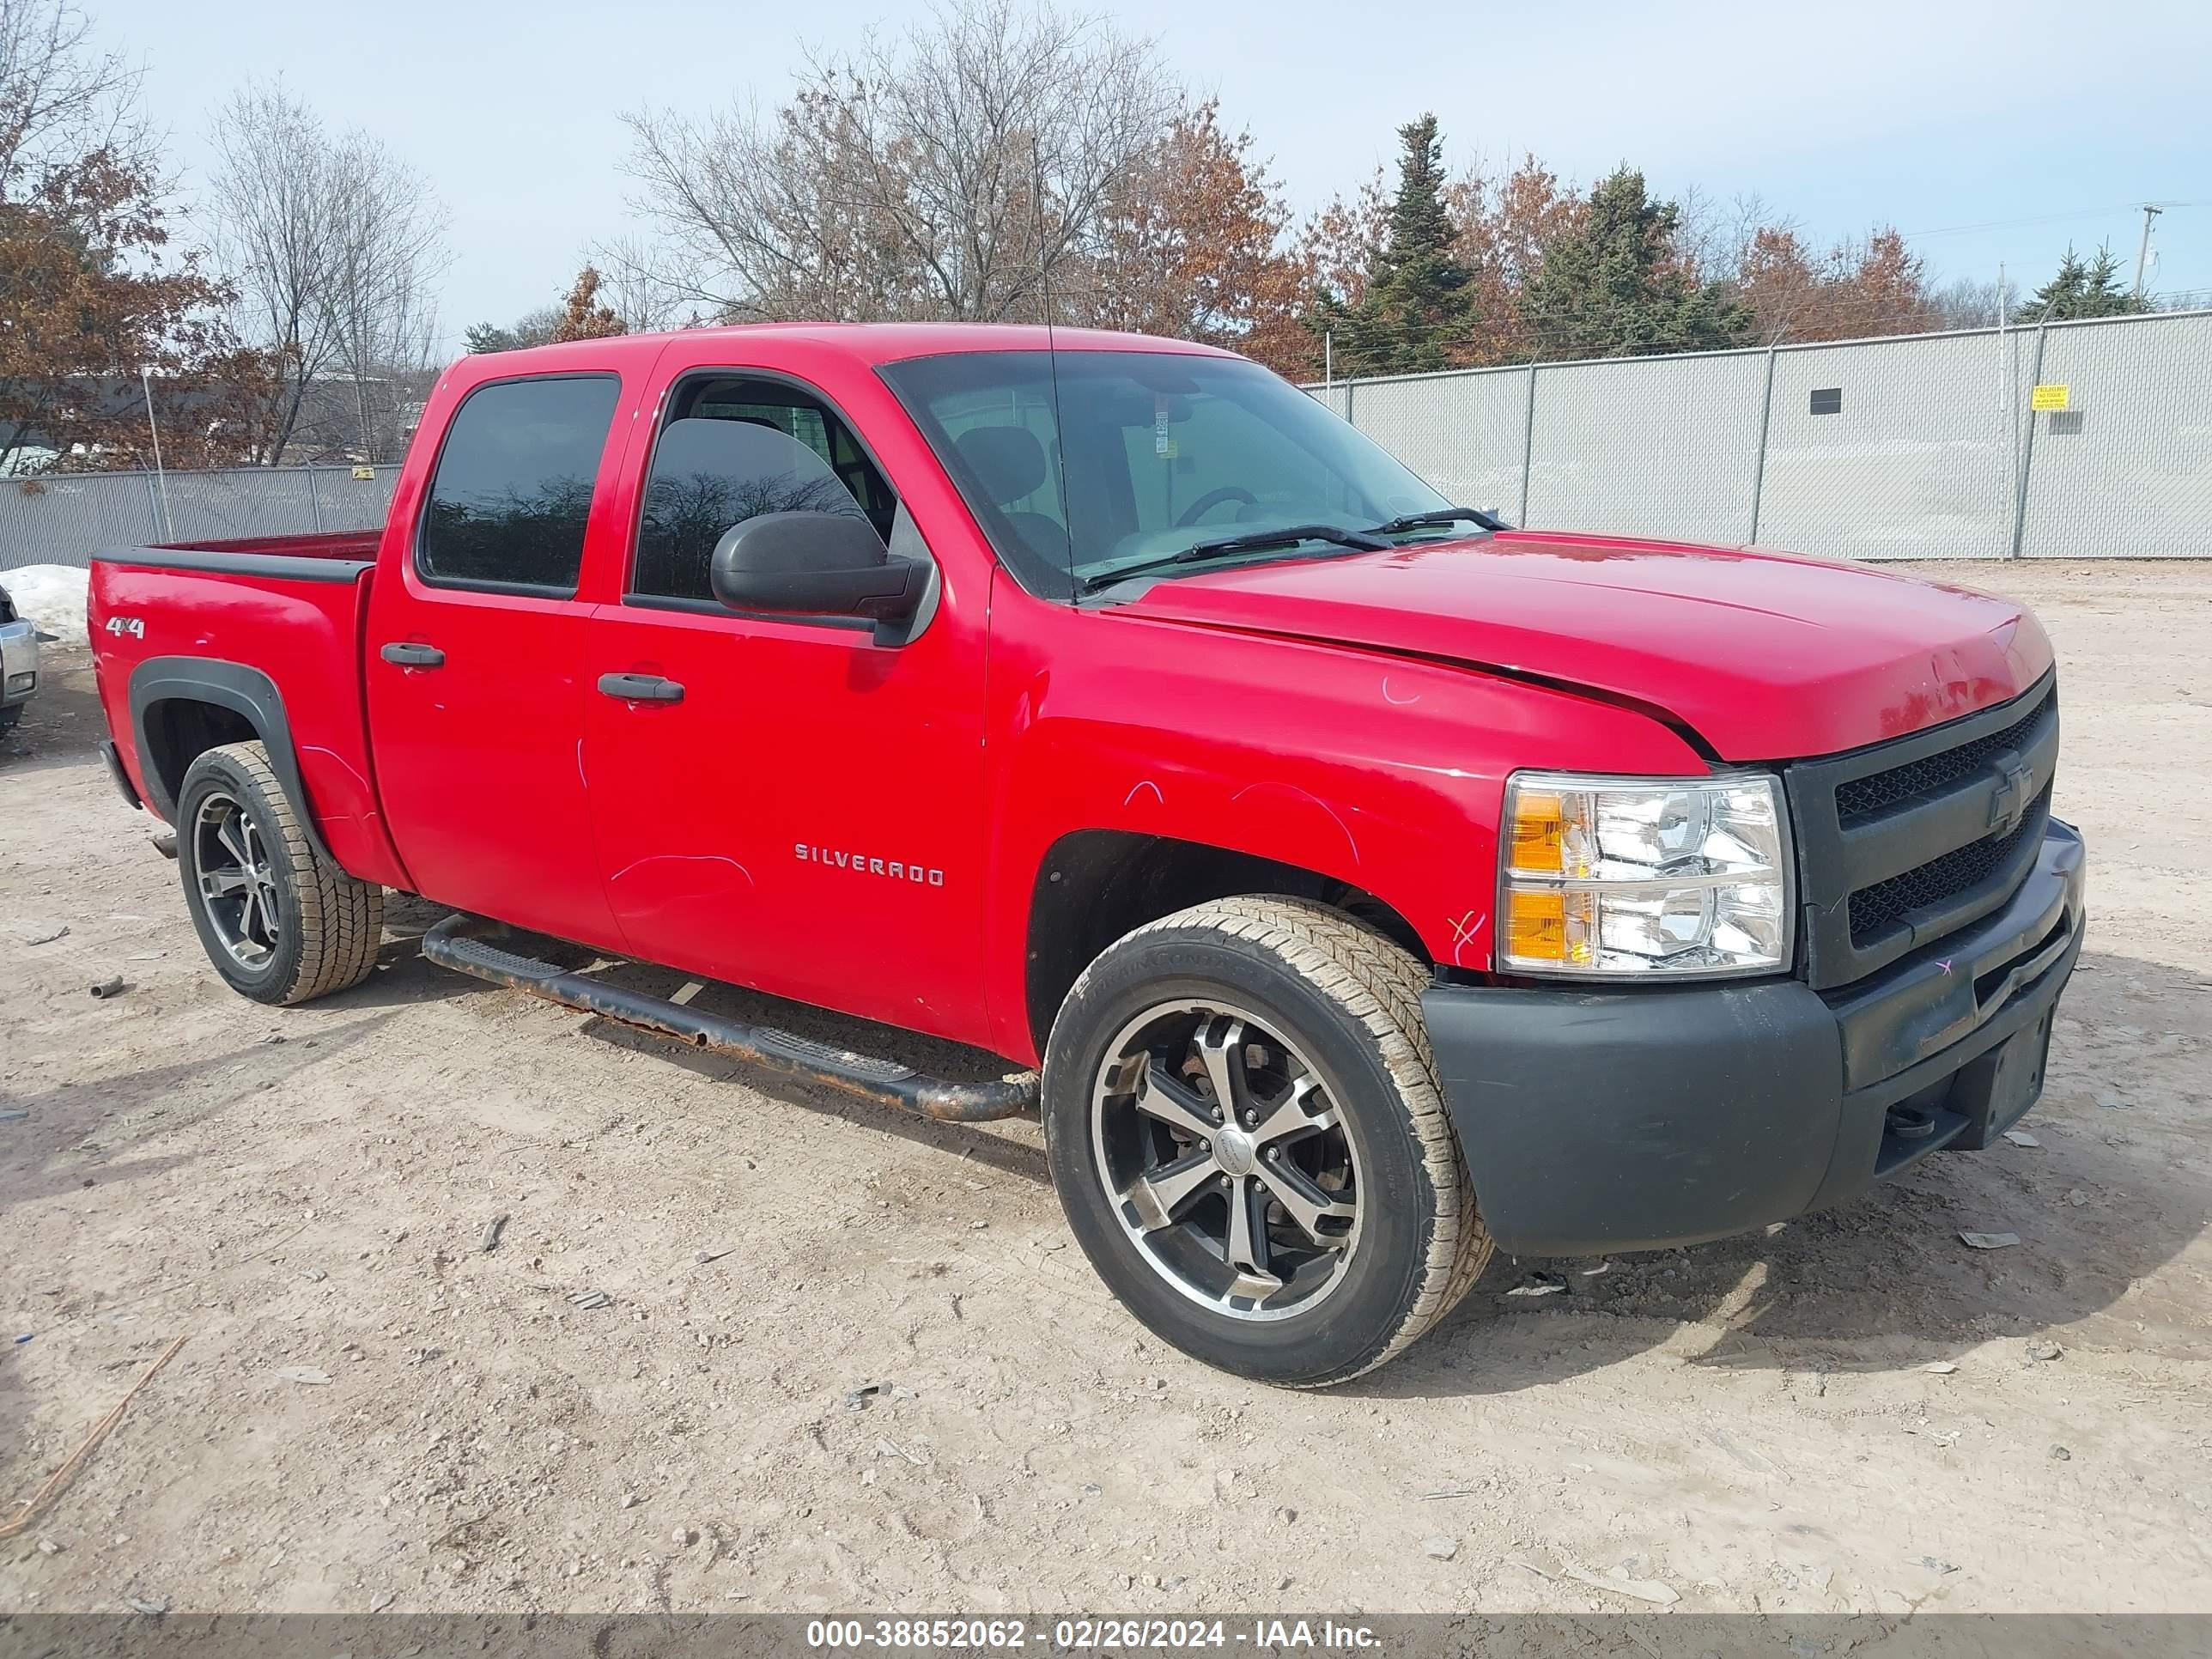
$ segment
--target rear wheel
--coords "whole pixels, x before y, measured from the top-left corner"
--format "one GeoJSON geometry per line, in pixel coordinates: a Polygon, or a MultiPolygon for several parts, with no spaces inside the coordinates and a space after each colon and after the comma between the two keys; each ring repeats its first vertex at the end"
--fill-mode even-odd
{"type": "Polygon", "coordinates": [[[188,769],[178,803],[177,834],[179,872],[197,931],[211,963],[234,989],[260,1002],[281,1005],[298,1004],[360,983],[373,970],[381,932],[383,889],[349,877],[315,850],[277,781],[262,743],[223,745],[202,753],[188,769]]]}
{"type": "Polygon", "coordinates": [[[1473,1283],[1491,1250],[1437,1086],[1419,1006],[1425,970],[1393,941],[1340,914],[1285,898],[1235,898],[1199,906],[1137,930],[1109,949],[1079,979],[1054,1024],[1045,1071],[1045,1125],[1053,1176],[1079,1241],[1116,1296],[1160,1336],[1210,1364],[1279,1384],[1316,1385],[1344,1381],[1388,1360],[1443,1316],[1473,1283]]]}

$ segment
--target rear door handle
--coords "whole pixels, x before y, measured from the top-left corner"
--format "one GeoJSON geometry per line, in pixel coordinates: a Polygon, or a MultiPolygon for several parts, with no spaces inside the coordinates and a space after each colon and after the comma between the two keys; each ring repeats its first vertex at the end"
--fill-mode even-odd
{"type": "Polygon", "coordinates": [[[407,667],[433,668],[443,665],[446,653],[434,646],[412,641],[393,641],[382,646],[380,654],[385,661],[407,667]]]}
{"type": "Polygon", "coordinates": [[[685,689],[680,683],[657,676],[631,673],[610,673],[600,676],[597,687],[603,695],[625,701],[672,703],[682,702],[685,689]]]}

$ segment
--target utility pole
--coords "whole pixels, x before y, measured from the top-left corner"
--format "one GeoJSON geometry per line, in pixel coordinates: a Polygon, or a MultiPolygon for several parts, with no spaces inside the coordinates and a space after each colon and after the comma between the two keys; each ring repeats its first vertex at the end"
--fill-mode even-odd
{"type": "Polygon", "coordinates": [[[2142,209],[2144,219],[2135,274],[2134,295],[2138,301],[2143,297],[2153,221],[2164,210],[2155,204],[2145,204],[2142,209]]]}

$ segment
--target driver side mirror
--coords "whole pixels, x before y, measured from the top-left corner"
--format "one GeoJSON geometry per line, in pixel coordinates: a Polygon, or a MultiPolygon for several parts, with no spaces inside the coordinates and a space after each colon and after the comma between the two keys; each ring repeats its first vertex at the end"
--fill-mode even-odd
{"type": "Polygon", "coordinates": [[[929,567],[917,561],[893,558],[872,524],[856,514],[813,511],[763,514],[726,530],[710,557],[710,582],[714,595],[724,605],[739,611],[816,616],[854,616],[889,622],[911,615],[924,593],[929,567]]]}

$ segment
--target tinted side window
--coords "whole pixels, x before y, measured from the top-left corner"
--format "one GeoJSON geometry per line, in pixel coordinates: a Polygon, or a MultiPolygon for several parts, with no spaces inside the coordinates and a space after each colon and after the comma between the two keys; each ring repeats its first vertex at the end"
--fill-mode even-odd
{"type": "Polygon", "coordinates": [[[594,483],[619,393],[619,381],[611,374],[523,380],[488,385],[470,394],[454,416],[442,447],[425,509],[417,553],[417,570],[429,581],[460,586],[525,587],[573,593],[577,583],[594,483]]]}
{"type": "Polygon", "coordinates": [[[811,439],[822,437],[820,423],[797,434],[763,416],[693,416],[669,422],[656,445],[643,504],[631,592],[636,594],[712,601],[709,563],[714,546],[730,527],[759,514],[805,511],[863,515],[863,508],[843,477],[811,439]]]}

